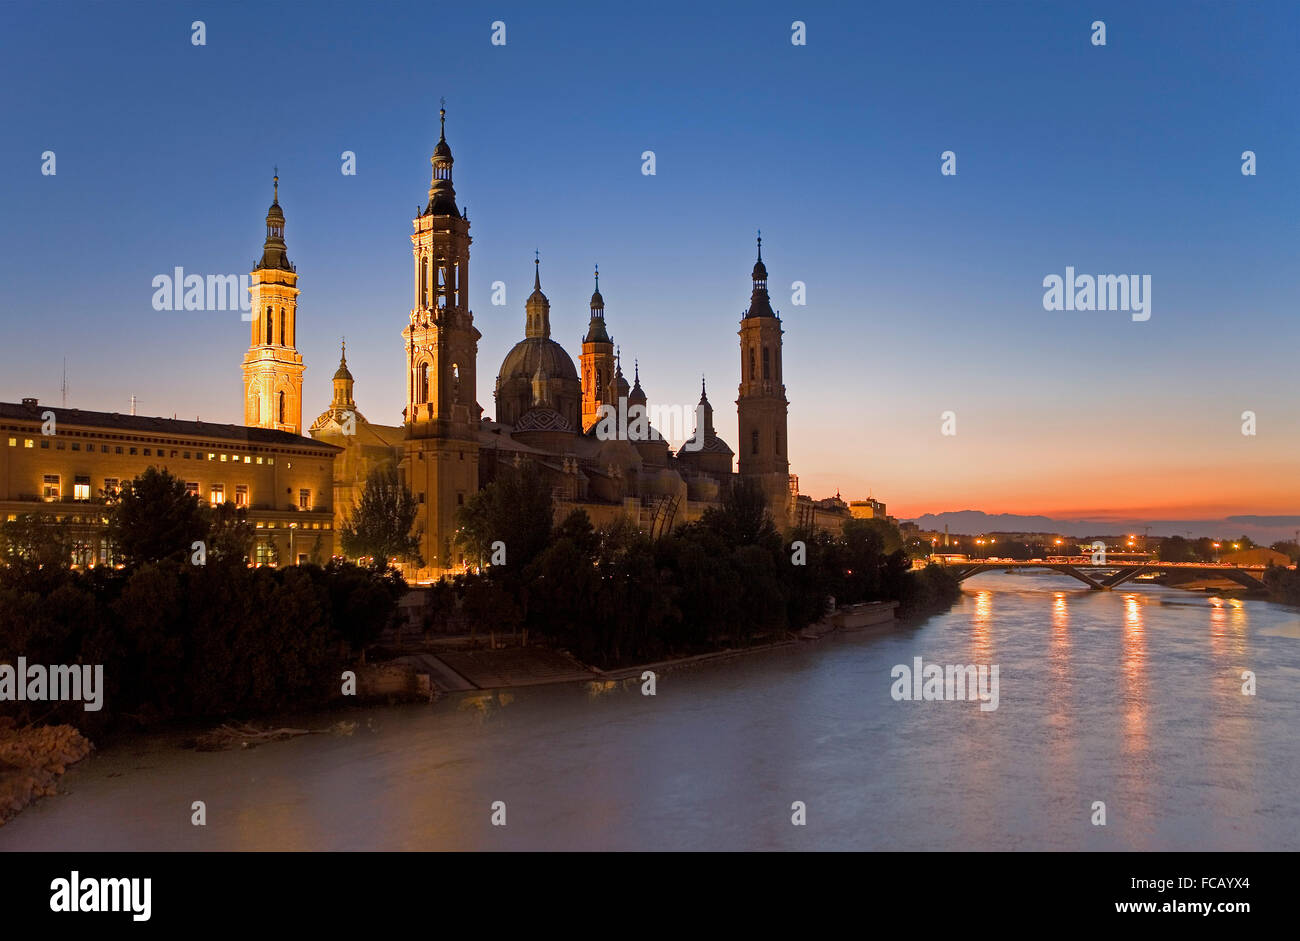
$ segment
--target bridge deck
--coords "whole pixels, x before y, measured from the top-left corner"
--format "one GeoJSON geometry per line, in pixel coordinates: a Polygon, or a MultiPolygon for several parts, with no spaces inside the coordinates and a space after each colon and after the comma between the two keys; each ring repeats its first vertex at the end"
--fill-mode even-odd
{"type": "Polygon", "coordinates": [[[1266,570],[1266,566],[1238,566],[1220,563],[1129,562],[1125,561],[1095,564],[1086,556],[1077,561],[1057,561],[1037,560],[996,562],[982,561],[940,563],[953,570],[959,582],[984,571],[1015,569],[1046,569],[1059,572],[1079,580],[1093,590],[1111,590],[1145,573],[1185,572],[1189,574],[1217,576],[1234,581],[1251,590],[1263,590],[1265,586],[1260,576],[1266,570]]]}

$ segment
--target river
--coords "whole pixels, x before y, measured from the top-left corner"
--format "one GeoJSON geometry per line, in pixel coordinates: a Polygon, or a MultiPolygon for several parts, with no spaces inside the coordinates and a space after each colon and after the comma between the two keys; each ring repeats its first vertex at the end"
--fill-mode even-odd
{"type": "Polygon", "coordinates": [[[663,673],[652,698],[636,684],[547,686],[447,697],[434,704],[360,708],[301,720],[320,728],[345,718],[358,722],[352,733],[313,735],[242,751],[208,753],[179,749],[174,736],[141,736],[94,754],[60,779],[61,795],[43,799],[0,829],[0,850],[831,849],[1300,850],[1300,733],[1300,611],[1266,602],[1228,600],[1147,585],[1094,593],[1055,573],[995,573],[972,577],[952,611],[882,636],[846,635],[663,673]],[[982,711],[977,702],[894,701],[890,668],[918,656],[927,663],[999,665],[999,707],[982,711]],[[206,827],[191,825],[192,802],[206,803],[206,827]],[[505,827],[491,825],[492,804],[505,803],[505,827]],[[1241,692],[1246,669],[1256,674],[1257,696],[1241,692]],[[790,822],[795,801],[806,806],[806,826],[790,822]],[[1105,802],[1106,824],[1093,825],[1093,801],[1105,802]]]}

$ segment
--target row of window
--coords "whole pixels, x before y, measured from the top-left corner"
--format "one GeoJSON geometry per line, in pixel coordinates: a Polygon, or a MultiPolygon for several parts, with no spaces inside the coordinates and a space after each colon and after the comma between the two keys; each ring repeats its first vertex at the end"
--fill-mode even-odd
{"type": "MultiPolygon", "coordinates": [[[[214,452],[186,451],[170,450],[170,454],[163,448],[140,448],[128,446],[112,446],[102,443],[99,447],[101,453],[109,454],[137,456],[141,450],[146,457],[155,456],[161,458],[176,458],[200,460],[240,463],[274,466],[276,458],[214,452]]],[[[35,439],[25,438],[22,442],[22,446],[29,449],[35,447],[35,439]]],[[[65,450],[66,441],[55,438],[55,450],[65,450]]],[[[50,437],[41,437],[40,448],[50,449],[50,437]]],[[[73,441],[71,445],[71,451],[78,452],[82,451],[82,443],[73,441]]],[[[17,447],[19,439],[12,436],[8,438],[8,447],[17,447]]],[[[87,443],[84,450],[88,453],[95,453],[96,444],[87,443]]]]}
{"type": "MultiPolygon", "coordinates": [[[[45,474],[43,478],[41,498],[47,502],[57,502],[62,498],[61,477],[57,474],[45,474]]],[[[75,475],[73,486],[73,501],[87,501],[91,499],[91,480],[89,476],[75,475]]],[[[209,502],[214,507],[227,503],[225,483],[213,483],[209,491],[209,502]]],[[[250,506],[248,485],[235,485],[233,493],[235,507],[246,507],[250,506]]],[[[299,509],[308,510],[312,508],[311,489],[299,489],[299,509]]],[[[103,489],[105,493],[113,493],[120,488],[120,478],[105,477],[103,489]]],[[[196,499],[201,499],[199,482],[187,481],[185,485],[186,492],[196,499]]]]}
{"type": "MultiPolygon", "coordinates": [[[[108,521],[106,517],[101,517],[97,519],[85,518],[80,516],[66,517],[61,515],[53,518],[58,522],[70,521],[75,524],[91,524],[106,525],[108,521]]],[[[330,523],[311,522],[313,523],[286,523],[282,524],[284,529],[319,530],[328,530],[332,528],[330,523]]],[[[256,529],[266,529],[273,530],[277,528],[277,523],[273,521],[266,522],[262,521],[256,521],[256,529]]],[[[9,522],[17,521],[17,514],[11,513],[6,516],[9,522]]]]}

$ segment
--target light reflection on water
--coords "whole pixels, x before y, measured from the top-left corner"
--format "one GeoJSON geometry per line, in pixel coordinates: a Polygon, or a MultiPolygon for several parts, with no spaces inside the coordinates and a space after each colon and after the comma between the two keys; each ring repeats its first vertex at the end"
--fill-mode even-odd
{"type": "Polygon", "coordinates": [[[1294,609],[1141,586],[1094,593],[1061,576],[994,573],[973,578],[953,611],[884,636],[852,635],[660,674],[655,697],[641,696],[639,681],[528,688],[451,696],[432,705],[364,709],[294,720],[319,729],[346,717],[358,722],[352,734],[312,735],[243,752],[200,753],[178,749],[170,738],[144,738],[98,753],[63,778],[63,795],[38,803],[0,830],[0,849],[433,849],[438,848],[693,849],[861,848],[872,849],[1298,849],[1300,841],[1293,796],[1300,769],[1300,619],[1294,609]],[[974,702],[893,702],[890,669],[917,656],[936,664],[999,664],[1000,708],[982,713],[974,702]],[[191,801],[207,801],[208,827],[190,826],[191,801]],[[491,803],[507,802],[508,827],[489,825],[491,803]],[[808,826],[792,827],[790,804],[806,802],[808,826]],[[1241,695],[1244,669],[1258,676],[1259,696],[1241,695]],[[1090,825],[1091,804],[1106,801],[1107,826],[1090,825]]]}

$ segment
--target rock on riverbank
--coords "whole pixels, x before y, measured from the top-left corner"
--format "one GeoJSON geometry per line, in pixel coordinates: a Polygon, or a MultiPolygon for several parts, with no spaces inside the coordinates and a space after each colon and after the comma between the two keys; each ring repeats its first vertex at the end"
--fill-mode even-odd
{"type": "Polygon", "coordinates": [[[17,728],[11,718],[0,717],[0,825],[38,798],[56,793],[55,782],[68,766],[84,758],[94,746],[72,726],[64,725],[17,728]]]}

